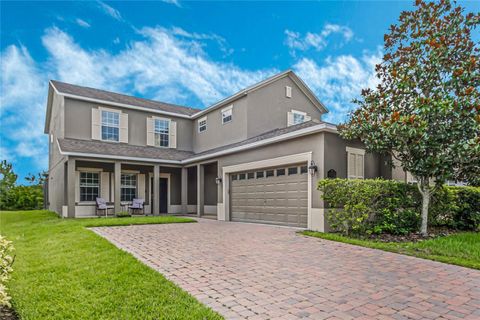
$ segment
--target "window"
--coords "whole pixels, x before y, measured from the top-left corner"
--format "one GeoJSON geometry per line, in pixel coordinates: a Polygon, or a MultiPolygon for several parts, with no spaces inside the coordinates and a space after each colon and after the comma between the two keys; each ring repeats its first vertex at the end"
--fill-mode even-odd
{"type": "Polygon", "coordinates": [[[246,176],[245,173],[241,173],[240,175],[239,173],[239,180],[245,180],[246,176]]]}
{"type": "Polygon", "coordinates": [[[254,172],[249,172],[247,175],[247,179],[254,179],[254,172]]]}
{"type": "Polygon", "coordinates": [[[164,147],[169,147],[169,133],[170,121],[167,119],[155,119],[154,131],[155,141],[155,146],[164,147]]]}
{"type": "Polygon", "coordinates": [[[287,86],[285,87],[286,91],[286,96],[287,98],[291,98],[292,96],[292,88],[289,86],[287,86]]]}
{"type": "Polygon", "coordinates": [[[293,111],[293,124],[299,124],[305,122],[305,118],[306,114],[301,112],[293,111]]]}
{"type": "Polygon", "coordinates": [[[300,169],[300,173],[303,174],[307,173],[308,171],[308,167],[306,166],[301,166],[300,169]]]}
{"type": "Polygon", "coordinates": [[[233,182],[235,180],[237,180],[237,176],[235,173],[233,176],[232,174],[232,178],[233,182]]]}
{"type": "Polygon", "coordinates": [[[79,184],[80,188],[80,201],[96,201],[96,198],[99,197],[99,173],[95,172],[80,172],[80,180],[79,184]]]}
{"type": "Polygon", "coordinates": [[[101,130],[102,140],[111,141],[119,141],[119,113],[117,112],[108,111],[102,110],[101,116],[101,130]]]}
{"type": "Polygon", "coordinates": [[[258,179],[259,178],[263,178],[264,176],[264,171],[260,171],[256,172],[256,178],[258,179]]]}
{"type": "Polygon", "coordinates": [[[266,173],[266,177],[270,177],[274,176],[274,170],[267,170],[266,173]]]}
{"type": "Polygon", "coordinates": [[[347,175],[349,179],[364,179],[364,160],[365,150],[347,147],[346,149],[347,153],[347,175]]]}
{"type": "Polygon", "coordinates": [[[233,106],[229,106],[229,107],[222,109],[222,124],[225,124],[232,121],[232,116],[233,106]]]}
{"type": "Polygon", "coordinates": [[[121,174],[121,201],[126,201],[131,202],[136,196],[137,182],[137,178],[136,174],[121,174]]]}
{"type": "Polygon", "coordinates": [[[285,169],[277,169],[277,176],[284,176],[285,174],[285,169]]]}
{"type": "Polygon", "coordinates": [[[207,118],[205,117],[198,120],[198,132],[201,133],[206,131],[207,129],[207,118]]]}
{"type": "Polygon", "coordinates": [[[288,168],[288,175],[293,175],[298,173],[298,168],[296,167],[290,167],[292,168],[288,168]]]}

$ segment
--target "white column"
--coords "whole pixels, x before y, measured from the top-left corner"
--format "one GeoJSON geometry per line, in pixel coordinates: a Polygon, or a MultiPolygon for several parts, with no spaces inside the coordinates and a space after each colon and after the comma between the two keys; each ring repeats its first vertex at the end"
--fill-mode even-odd
{"type": "Polygon", "coordinates": [[[160,165],[154,165],[153,183],[153,187],[152,208],[152,214],[155,215],[159,215],[159,210],[160,212],[159,205],[160,205],[159,200],[159,196],[160,192],[159,188],[160,176],[160,165]]]}
{"type": "Polygon", "coordinates": [[[121,163],[117,161],[114,165],[114,209],[115,213],[117,213],[121,211],[121,163]]]}
{"type": "Polygon", "coordinates": [[[204,166],[198,163],[197,168],[197,216],[200,217],[204,214],[204,166]]]}

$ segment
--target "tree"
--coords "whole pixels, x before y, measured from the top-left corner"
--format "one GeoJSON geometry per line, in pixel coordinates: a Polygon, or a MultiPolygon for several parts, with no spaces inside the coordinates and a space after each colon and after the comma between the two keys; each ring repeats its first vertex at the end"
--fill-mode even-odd
{"type": "Polygon", "coordinates": [[[17,176],[13,171],[13,167],[11,163],[9,163],[5,160],[4,160],[0,162],[0,205],[6,202],[6,198],[8,194],[9,191],[13,188],[14,188],[17,180],[17,176]]]}
{"type": "Polygon", "coordinates": [[[421,233],[427,235],[429,201],[432,194],[438,186],[451,179],[468,179],[480,174],[480,80],[479,43],[474,41],[471,34],[480,23],[480,13],[463,14],[465,9],[448,0],[442,0],[438,2],[428,2],[417,0],[415,4],[416,10],[402,12],[399,19],[399,24],[391,26],[388,34],[384,36],[384,55],[382,63],[376,65],[376,73],[381,83],[374,89],[363,89],[360,98],[353,101],[359,106],[350,116],[348,122],[340,126],[340,134],[347,139],[360,138],[364,143],[369,151],[389,154],[400,162],[404,169],[412,173],[418,180],[417,184],[422,197],[422,216],[421,233]]]}

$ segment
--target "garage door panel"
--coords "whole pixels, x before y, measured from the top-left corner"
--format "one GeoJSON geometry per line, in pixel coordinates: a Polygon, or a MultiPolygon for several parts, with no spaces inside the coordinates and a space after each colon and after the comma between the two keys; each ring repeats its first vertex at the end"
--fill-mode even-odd
{"type": "MultiPolygon", "coordinates": [[[[296,174],[290,175],[286,174],[284,175],[242,180],[233,180],[231,184],[231,215],[233,221],[259,222],[302,227],[307,227],[308,177],[306,174],[296,174]]],[[[247,178],[247,172],[243,172],[247,178]]],[[[282,170],[288,167],[281,167],[282,170]]]]}

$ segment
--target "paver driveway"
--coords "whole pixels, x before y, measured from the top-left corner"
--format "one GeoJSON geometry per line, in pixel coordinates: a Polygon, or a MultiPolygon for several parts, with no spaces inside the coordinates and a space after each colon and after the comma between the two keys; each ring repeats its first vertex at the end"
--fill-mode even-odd
{"type": "Polygon", "coordinates": [[[94,228],[96,232],[158,271],[228,319],[290,319],[303,318],[316,319],[333,318],[346,319],[357,318],[432,319],[447,318],[480,319],[480,271],[435,262],[366,248],[297,235],[294,229],[261,225],[201,220],[197,223],[94,228]]]}

